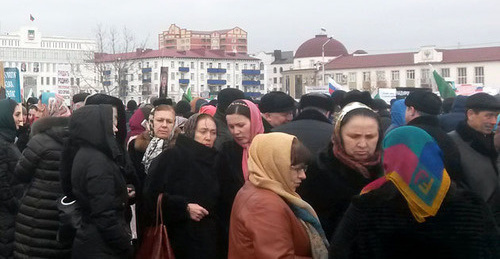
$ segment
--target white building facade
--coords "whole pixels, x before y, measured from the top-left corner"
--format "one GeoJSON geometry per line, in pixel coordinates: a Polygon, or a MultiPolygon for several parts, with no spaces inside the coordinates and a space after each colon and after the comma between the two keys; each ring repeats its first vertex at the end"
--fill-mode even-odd
{"type": "Polygon", "coordinates": [[[135,53],[105,54],[95,59],[107,68],[103,72],[103,84],[107,85],[112,90],[111,94],[120,98],[124,101],[134,100],[139,103],[149,101],[151,97],[159,96],[162,80],[165,76],[167,88],[165,96],[176,101],[180,100],[190,86],[192,96],[206,98],[216,96],[221,89],[228,88],[237,88],[255,97],[260,96],[263,91],[260,87],[260,61],[245,54],[233,53],[225,53],[219,50],[207,50],[201,49],[185,51],[179,51],[166,49],[156,50],[144,50],[138,49],[135,53]],[[116,62],[126,62],[122,67],[127,67],[121,80],[117,80],[118,76],[116,69],[116,62]]]}
{"type": "Polygon", "coordinates": [[[70,86],[68,96],[81,92],[97,92],[96,84],[97,80],[95,71],[88,69],[88,61],[92,59],[97,44],[92,40],[61,37],[46,37],[35,27],[26,26],[21,28],[18,32],[0,35],[0,60],[6,68],[11,67],[15,67],[19,69],[23,95],[26,100],[30,95],[38,97],[43,92],[57,92],[58,82],[58,70],[63,67],[70,71],[68,78],[70,86]]]}
{"type": "Polygon", "coordinates": [[[333,60],[325,66],[327,76],[331,76],[338,83],[350,89],[373,91],[379,88],[415,87],[432,88],[431,79],[434,68],[440,75],[459,89],[463,86],[484,87],[500,89],[500,47],[492,47],[461,49],[437,49],[432,46],[424,46],[417,52],[380,54],[374,55],[351,55],[343,56],[333,60]]]}

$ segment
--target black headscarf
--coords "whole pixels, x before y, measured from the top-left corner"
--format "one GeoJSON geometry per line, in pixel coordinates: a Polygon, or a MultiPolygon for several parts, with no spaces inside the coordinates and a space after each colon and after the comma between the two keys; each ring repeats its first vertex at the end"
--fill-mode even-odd
{"type": "Polygon", "coordinates": [[[14,110],[18,103],[11,99],[5,99],[0,101],[0,135],[4,138],[9,142],[13,143],[15,141],[16,133],[17,133],[16,126],[13,116],[14,110]]]}

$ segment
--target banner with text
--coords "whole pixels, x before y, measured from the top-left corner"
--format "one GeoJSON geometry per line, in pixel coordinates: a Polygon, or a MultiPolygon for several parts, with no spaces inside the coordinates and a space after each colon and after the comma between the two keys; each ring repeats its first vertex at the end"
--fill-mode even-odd
{"type": "Polygon", "coordinates": [[[19,103],[23,102],[22,101],[20,82],[19,71],[17,68],[4,68],[5,91],[5,94],[6,98],[10,98],[14,100],[19,103]]]}
{"type": "Polygon", "coordinates": [[[61,95],[65,100],[65,104],[68,106],[71,105],[71,95],[72,95],[71,91],[70,76],[71,66],[69,65],[58,65],[57,68],[57,94],[61,95]]]}

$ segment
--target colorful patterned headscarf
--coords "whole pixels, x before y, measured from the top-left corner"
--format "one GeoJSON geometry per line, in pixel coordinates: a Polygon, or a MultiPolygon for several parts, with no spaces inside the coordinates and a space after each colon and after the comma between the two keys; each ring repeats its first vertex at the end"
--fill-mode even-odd
{"type": "Polygon", "coordinates": [[[435,216],[441,205],[450,185],[450,178],[444,167],[442,153],[439,147],[433,138],[423,130],[419,128],[411,126],[403,126],[392,131],[383,139],[383,163],[385,175],[369,184],[362,190],[361,195],[378,188],[388,181],[391,181],[398,189],[405,198],[412,213],[415,219],[420,223],[424,222],[426,217],[435,216]]]}

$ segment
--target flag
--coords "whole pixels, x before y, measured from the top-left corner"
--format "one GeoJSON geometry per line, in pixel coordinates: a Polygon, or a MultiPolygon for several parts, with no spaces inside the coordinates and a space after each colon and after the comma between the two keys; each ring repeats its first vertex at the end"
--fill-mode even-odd
{"type": "Polygon", "coordinates": [[[191,90],[191,86],[189,86],[183,94],[182,99],[183,100],[188,101],[186,102],[191,102],[192,98],[191,90]]]}
{"type": "Polygon", "coordinates": [[[343,87],[332,79],[330,76],[328,80],[329,93],[331,94],[337,90],[343,90],[343,87]]]}
{"type": "Polygon", "coordinates": [[[30,20],[33,21],[36,19],[30,14],[30,20]]]}
{"type": "Polygon", "coordinates": [[[433,65],[429,65],[433,71],[433,81],[437,87],[438,90],[440,94],[441,98],[456,97],[456,94],[449,82],[447,82],[444,78],[440,76],[436,70],[431,66],[433,65]]]}

